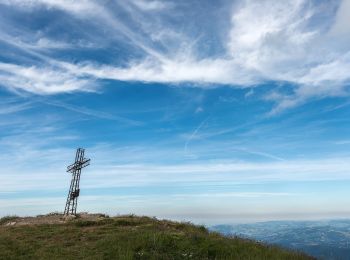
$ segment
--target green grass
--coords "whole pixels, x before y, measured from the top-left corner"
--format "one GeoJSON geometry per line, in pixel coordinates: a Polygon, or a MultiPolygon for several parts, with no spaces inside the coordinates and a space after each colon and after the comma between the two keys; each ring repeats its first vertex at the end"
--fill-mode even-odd
{"type": "Polygon", "coordinates": [[[248,240],[237,238],[229,238],[210,232],[204,226],[196,226],[189,223],[180,223],[145,217],[127,216],[125,217],[112,217],[94,221],[89,221],[81,219],[77,219],[65,224],[14,226],[0,226],[0,259],[242,259],[246,260],[253,259],[312,259],[298,252],[294,252],[248,240]]]}

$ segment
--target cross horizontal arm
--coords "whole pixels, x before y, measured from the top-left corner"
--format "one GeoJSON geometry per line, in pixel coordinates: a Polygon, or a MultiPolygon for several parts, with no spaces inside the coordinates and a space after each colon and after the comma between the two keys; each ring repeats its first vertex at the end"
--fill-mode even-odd
{"type": "Polygon", "coordinates": [[[76,162],[72,164],[67,167],[67,172],[74,172],[76,170],[81,169],[89,165],[90,163],[90,159],[85,159],[82,161],[76,162]]]}

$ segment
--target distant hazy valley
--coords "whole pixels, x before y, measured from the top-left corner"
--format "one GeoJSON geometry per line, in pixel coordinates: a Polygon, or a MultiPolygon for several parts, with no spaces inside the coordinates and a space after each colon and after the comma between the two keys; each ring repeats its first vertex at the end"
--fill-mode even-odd
{"type": "Polygon", "coordinates": [[[250,224],[228,225],[217,225],[212,227],[211,229],[227,235],[236,235],[251,238],[265,242],[280,245],[287,248],[300,250],[321,259],[350,259],[350,220],[333,220],[329,221],[279,221],[263,222],[250,224]]]}

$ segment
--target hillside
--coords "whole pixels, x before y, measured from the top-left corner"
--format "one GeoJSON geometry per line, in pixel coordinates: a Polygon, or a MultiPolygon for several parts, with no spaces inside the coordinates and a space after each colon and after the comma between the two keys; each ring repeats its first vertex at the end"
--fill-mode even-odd
{"type": "Polygon", "coordinates": [[[99,214],[85,214],[75,219],[63,220],[61,215],[52,214],[50,215],[27,218],[6,217],[0,220],[0,259],[128,259],[294,259],[313,259],[305,255],[295,252],[288,251],[274,246],[270,246],[249,240],[234,237],[228,238],[213,232],[208,232],[206,228],[188,223],[182,223],[146,217],[126,216],[110,217],[99,214]]]}

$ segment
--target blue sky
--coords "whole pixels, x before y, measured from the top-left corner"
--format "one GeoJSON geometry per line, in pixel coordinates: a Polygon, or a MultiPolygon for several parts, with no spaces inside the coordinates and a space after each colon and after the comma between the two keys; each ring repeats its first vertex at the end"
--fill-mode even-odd
{"type": "Polygon", "coordinates": [[[70,179],[65,167],[73,161],[76,147],[84,147],[92,163],[83,172],[78,210],[114,214],[131,213],[204,223],[223,223],[267,220],[340,218],[349,217],[350,155],[349,83],[350,79],[350,30],[349,23],[350,1],[271,1],[160,1],[132,0],[126,1],[0,0],[0,215],[31,215],[63,210],[70,179]]]}

